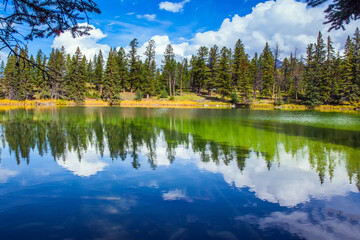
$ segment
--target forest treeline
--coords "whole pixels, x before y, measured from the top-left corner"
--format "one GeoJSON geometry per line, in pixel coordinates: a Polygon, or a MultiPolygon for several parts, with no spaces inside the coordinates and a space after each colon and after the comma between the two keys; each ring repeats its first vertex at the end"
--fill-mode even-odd
{"type": "Polygon", "coordinates": [[[264,98],[273,100],[275,104],[281,104],[285,101],[310,105],[351,103],[358,106],[360,99],[360,32],[357,28],[354,35],[347,37],[343,56],[335,52],[330,36],[325,41],[320,31],[316,42],[308,45],[306,51],[306,57],[299,57],[296,50],[280,62],[279,57],[281,49],[276,45],[273,50],[266,44],[261,54],[256,54],[251,58],[245,51],[245,47],[241,40],[237,41],[233,50],[226,47],[219,48],[216,44],[210,48],[203,46],[198,49],[197,54],[188,59],[176,60],[174,51],[170,43],[166,48],[161,66],[157,67],[155,60],[156,43],[153,39],[149,41],[144,54],[145,60],[141,60],[137,38],[131,41],[128,53],[121,47],[117,49],[112,48],[105,60],[101,50],[91,59],[87,59],[78,47],[74,55],[67,54],[64,48],[52,50],[50,56],[46,56],[40,49],[36,56],[29,56],[28,49],[15,49],[16,54],[10,54],[6,63],[2,62],[0,68],[0,97],[13,100],[44,99],[57,99],[72,100],[80,103],[84,101],[86,97],[103,99],[110,102],[116,102],[121,100],[121,93],[128,92],[138,92],[137,96],[157,96],[165,98],[169,96],[181,95],[185,92],[191,92],[213,96],[215,94],[220,95],[224,101],[226,97],[231,97],[233,102],[249,103],[255,100],[264,98]]]}

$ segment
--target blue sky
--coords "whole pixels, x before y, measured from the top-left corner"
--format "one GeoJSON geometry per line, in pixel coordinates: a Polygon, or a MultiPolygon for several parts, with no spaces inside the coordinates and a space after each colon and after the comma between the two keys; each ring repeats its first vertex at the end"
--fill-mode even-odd
{"type": "Polygon", "coordinates": [[[171,43],[178,58],[188,57],[195,53],[199,46],[211,46],[216,44],[220,47],[224,46],[233,47],[237,39],[241,39],[245,44],[247,53],[251,56],[256,52],[261,52],[266,42],[272,47],[279,43],[282,57],[289,55],[291,51],[297,50],[299,55],[304,54],[306,45],[315,41],[319,30],[323,33],[325,38],[328,34],[332,37],[336,49],[341,52],[347,35],[352,35],[360,22],[351,22],[346,31],[337,31],[327,32],[328,26],[322,24],[325,20],[323,12],[324,6],[309,9],[303,1],[289,0],[262,1],[256,0],[181,0],[155,1],[139,0],[135,1],[125,0],[114,0],[102,1],[96,0],[102,12],[99,16],[92,13],[90,23],[94,28],[89,37],[73,39],[66,33],[55,39],[54,38],[37,40],[29,43],[30,52],[35,54],[40,48],[48,54],[52,47],[59,47],[64,45],[68,53],[72,54],[78,45],[90,59],[100,48],[106,54],[110,47],[127,47],[132,38],[138,38],[140,45],[139,54],[143,53],[147,42],[151,39],[155,39],[157,46],[157,57],[158,63],[167,44],[171,43]]]}

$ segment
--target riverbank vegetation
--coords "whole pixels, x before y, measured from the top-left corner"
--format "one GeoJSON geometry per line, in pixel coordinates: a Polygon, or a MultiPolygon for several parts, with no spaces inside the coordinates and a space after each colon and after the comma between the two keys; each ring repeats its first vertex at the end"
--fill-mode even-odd
{"type": "Polygon", "coordinates": [[[46,56],[41,50],[34,56],[30,56],[27,49],[15,49],[19,56],[10,54],[6,63],[2,62],[0,68],[0,97],[4,99],[3,102],[32,100],[39,103],[50,100],[66,104],[70,103],[83,104],[90,101],[98,100],[117,105],[124,100],[141,102],[158,101],[169,102],[190,101],[183,96],[199,96],[195,103],[203,103],[202,98],[209,103],[229,103],[241,106],[255,106],[268,104],[272,106],[297,106],[344,105],[339,107],[355,109],[360,106],[360,33],[358,28],[353,36],[347,38],[343,56],[335,52],[330,36],[325,42],[320,31],[316,43],[308,44],[306,57],[299,57],[296,50],[280,61],[279,56],[280,50],[277,45],[273,50],[267,42],[261,54],[256,54],[251,58],[245,51],[245,47],[239,39],[233,50],[225,47],[220,48],[216,45],[210,48],[199,47],[197,54],[188,59],[178,61],[171,45],[167,46],[161,66],[157,66],[155,60],[156,43],[151,39],[148,44],[142,61],[138,48],[137,39],[132,40],[127,54],[123,48],[111,49],[106,60],[101,51],[92,59],[87,59],[78,48],[74,55],[67,54],[64,48],[52,50],[50,56],[46,56]],[[135,96],[131,99],[125,99],[128,94],[135,96]],[[33,67],[30,62],[35,62],[38,67],[33,67]]]}

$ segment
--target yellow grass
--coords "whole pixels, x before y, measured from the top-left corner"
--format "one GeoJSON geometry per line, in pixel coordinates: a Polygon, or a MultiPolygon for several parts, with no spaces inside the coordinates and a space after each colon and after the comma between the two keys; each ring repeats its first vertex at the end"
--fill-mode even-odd
{"type": "MultiPolygon", "coordinates": [[[[142,101],[128,100],[119,101],[119,105],[123,107],[148,107],[155,108],[160,107],[183,108],[228,108],[232,107],[232,104],[224,102],[212,102],[208,100],[204,101],[202,97],[189,94],[182,96],[176,97],[175,100],[161,99],[143,99],[142,101]]],[[[320,111],[354,112],[356,106],[350,105],[343,105],[339,106],[325,105],[318,106],[313,108],[308,106],[293,104],[286,104],[279,106],[274,106],[270,101],[262,101],[258,102],[255,102],[250,105],[250,109],[274,110],[272,109],[291,110],[305,110],[314,109],[320,111]]],[[[58,100],[32,100],[20,101],[4,99],[0,100],[0,110],[7,110],[19,108],[47,107],[56,106],[77,106],[78,104],[72,101],[58,100]]],[[[80,104],[82,106],[109,106],[110,104],[106,101],[91,99],[86,99],[84,103],[80,104]]]]}

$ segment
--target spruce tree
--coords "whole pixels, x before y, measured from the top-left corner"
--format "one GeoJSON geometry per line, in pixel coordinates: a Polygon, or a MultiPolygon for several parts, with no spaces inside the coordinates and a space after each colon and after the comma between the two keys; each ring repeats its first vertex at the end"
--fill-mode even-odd
{"type": "Polygon", "coordinates": [[[173,79],[175,72],[176,63],[175,58],[175,54],[174,54],[172,46],[169,44],[168,44],[165,50],[164,55],[164,62],[163,60],[164,65],[163,72],[165,76],[165,77],[168,81],[167,84],[168,88],[168,92],[170,96],[176,95],[174,94],[176,93],[172,92],[173,87],[172,86],[173,79]]]}
{"type": "Polygon", "coordinates": [[[5,76],[4,75],[5,67],[5,63],[2,59],[0,66],[0,97],[1,99],[5,98],[5,84],[4,80],[5,76]]]}
{"type": "Polygon", "coordinates": [[[132,92],[141,88],[141,67],[140,58],[138,54],[137,55],[138,42],[136,38],[130,42],[130,49],[128,57],[129,61],[128,63],[129,65],[129,76],[130,92],[132,92]]]}
{"type": "Polygon", "coordinates": [[[203,47],[200,47],[197,53],[196,60],[197,60],[195,66],[194,65],[194,70],[196,77],[196,81],[195,83],[197,88],[197,92],[200,94],[208,79],[209,74],[208,76],[209,71],[206,63],[207,63],[208,56],[209,50],[207,47],[201,46],[203,47]]]}
{"type": "Polygon", "coordinates": [[[214,87],[216,86],[219,80],[218,81],[219,73],[219,49],[217,45],[214,45],[214,46],[210,48],[209,55],[208,66],[209,72],[209,76],[207,79],[206,86],[208,90],[210,96],[212,96],[214,87]]]}
{"type": "Polygon", "coordinates": [[[120,80],[119,83],[122,90],[125,93],[128,83],[129,73],[128,75],[127,59],[125,51],[122,47],[120,47],[117,53],[117,59],[119,75],[120,80]]]}
{"type": "Polygon", "coordinates": [[[145,66],[145,77],[143,87],[143,93],[146,94],[147,98],[151,97],[149,96],[155,94],[155,75],[156,71],[155,52],[155,42],[154,40],[150,40],[147,45],[145,53],[146,59],[144,64],[145,66]]]}
{"type": "MultiPolygon", "coordinates": [[[[18,67],[19,66],[18,59],[15,55],[15,54],[10,54],[4,71],[5,92],[5,96],[7,99],[14,100],[18,100],[18,96],[17,93],[19,92],[20,86],[19,76],[18,67]]],[[[17,53],[17,55],[19,50],[16,46],[15,51],[15,53],[17,53]]]]}
{"type": "Polygon", "coordinates": [[[85,100],[86,82],[85,74],[86,68],[86,59],[82,54],[80,49],[79,46],[76,50],[75,54],[72,56],[71,60],[69,59],[67,60],[71,62],[68,65],[68,70],[66,78],[67,85],[67,89],[66,94],[68,100],[71,100],[77,102],[75,103],[80,103],[84,101],[85,100]]]}
{"type": "Polygon", "coordinates": [[[219,80],[216,86],[219,92],[222,96],[223,100],[225,100],[225,96],[229,95],[231,90],[231,51],[225,47],[223,47],[220,52],[219,71],[219,80]]]}
{"type": "Polygon", "coordinates": [[[244,46],[240,39],[236,42],[236,44],[234,50],[234,52],[232,58],[233,63],[232,66],[232,84],[235,89],[239,90],[240,93],[244,101],[246,102],[249,100],[252,88],[250,79],[249,74],[249,65],[250,63],[248,57],[245,52],[244,46]]]}
{"type": "Polygon", "coordinates": [[[41,69],[36,68],[34,69],[35,73],[34,82],[35,89],[40,99],[50,99],[51,97],[50,90],[50,86],[49,79],[45,72],[41,70],[46,68],[45,67],[47,64],[46,60],[47,62],[46,55],[40,50],[39,50],[36,56],[36,60],[35,61],[36,63],[41,69]]]}
{"type": "Polygon", "coordinates": [[[354,66],[353,67],[353,75],[352,92],[350,98],[350,99],[353,103],[360,104],[360,32],[359,28],[356,28],[353,39],[354,58],[353,61],[354,66]]]}
{"type": "Polygon", "coordinates": [[[108,101],[113,103],[119,100],[120,100],[120,94],[121,88],[120,81],[119,68],[117,60],[117,53],[115,49],[110,49],[106,65],[104,77],[103,84],[102,98],[108,101]]]}
{"type": "Polygon", "coordinates": [[[305,75],[305,90],[304,103],[310,105],[319,105],[322,103],[320,93],[320,84],[317,68],[317,64],[315,61],[315,55],[314,44],[309,44],[307,48],[306,70],[305,75]]]}
{"type": "Polygon", "coordinates": [[[270,97],[272,96],[272,92],[274,79],[274,58],[270,48],[267,42],[260,57],[261,64],[262,78],[262,84],[261,95],[264,97],[270,97]]]}
{"type": "Polygon", "coordinates": [[[100,92],[99,93],[101,96],[102,92],[102,88],[104,73],[104,63],[103,54],[101,50],[100,50],[98,54],[94,56],[94,69],[93,78],[93,82],[95,85],[95,89],[100,92]]]}

